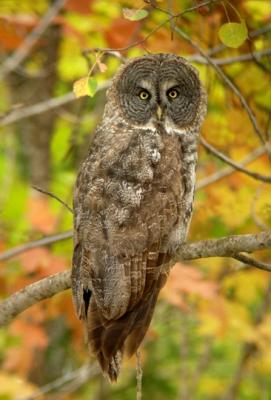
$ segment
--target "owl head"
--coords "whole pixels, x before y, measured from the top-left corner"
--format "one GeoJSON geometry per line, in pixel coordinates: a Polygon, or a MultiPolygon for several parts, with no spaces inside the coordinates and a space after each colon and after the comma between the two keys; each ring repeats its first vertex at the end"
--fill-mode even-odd
{"type": "Polygon", "coordinates": [[[113,80],[113,82],[108,94],[108,100],[113,98],[117,104],[117,108],[121,114],[122,118],[128,122],[142,126],[147,126],[151,124],[166,124],[172,128],[181,129],[193,129],[198,130],[206,112],[206,95],[199,78],[197,70],[188,63],[184,58],[171,54],[156,54],[133,58],[119,69],[113,80]]]}

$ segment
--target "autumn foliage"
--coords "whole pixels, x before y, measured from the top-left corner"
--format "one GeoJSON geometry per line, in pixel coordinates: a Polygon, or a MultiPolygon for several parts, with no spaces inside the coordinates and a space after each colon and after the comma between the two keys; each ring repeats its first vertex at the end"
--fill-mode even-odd
{"type": "MultiPolygon", "coordinates": [[[[271,93],[271,3],[267,1],[239,0],[234,1],[162,0],[152,1],[66,0],[14,69],[6,61],[20,52],[29,34],[38,27],[49,9],[54,9],[58,1],[11,0],[0,2],[0,78],[1,129],[0,154],[0,256],[8,249],[72,228],[72,215],[59,201],[34,189],[33,185],[55,194],[70,206],[72,199],[72,189],[78,167],[84,157],[94,129],[100,118],[105,98],[105,89],[111,77],[124,59],[149,52],[172,52],[188,58],[198,69],[208,93],[208,114],[202,130],[202,137],[218,151],[244,168],[244,172],[237,171],[200,144],[194,212],[188,240],[217,238],[234,234],[256,233],[271,227],[270,180],[261,177],[270,177],[271,93]],[[43,103],[43,109],[31,114],[31,106],[43,103]],[[251,177],[245,170],[256,172],[260,178],[251,177]],[[61,104],[49,103],[54,99],[63,99],[61,104]],[[218,70],[206,58],[207,54],[218,70]],[[227,80],[238,90],[233,90],[227,80]],[[221,78],[220,70],[227,79],[221,78]]],[[[229,258],[209,258],[175,265],[161,294],[152,324],[142,348],[143,380],[143,399],[166,399],[197,400],[269,399],[271,391],[271,274],[229,258]]],[[[0,400],[27,399],[135,399],[135,359],[126,360],[120,381],[111,388],[94,368],[85,379],[79,369],[89,361],[82,325],[75,316],[69,291],[37,304],[17,317],[11,324],[0,331],[0,400]],[[53,382],[52,387],[47,390],[45,385],[53,382]]],[[[71,268],[72,240],[65,240],[23,252],[0,263],[0,295],[3,299],[12,293],[39,279],[71,268]]],[[[257,259],[266,263],[271,262],[271,252],[266,250],[256,254],[257,259]]]]}

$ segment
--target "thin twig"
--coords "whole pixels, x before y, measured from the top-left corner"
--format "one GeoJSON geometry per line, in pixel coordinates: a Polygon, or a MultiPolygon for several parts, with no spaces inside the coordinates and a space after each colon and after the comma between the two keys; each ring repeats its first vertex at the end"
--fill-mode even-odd
{"type": "Polygon", "coordinates": [[[239,253],[232,257],[235,259],[242,262],[242,263],[253,266],[259,269],[261,269],[265,271],[271,272],[271,265],[267,263],[257,260],[243,253],[239,253]]]}
{"type": "Polygon", "coordinates": [[[216,149],[203,138],[201,136],[200,141],[200,143],[210,152],[218,158],[231,166],[235,169],[257,180],[259,180],[267,183],[271,183],[271,176],[265,176],[260,174],[256,172],[251,171],[243,167],[243,166],[236,162],[231,159],[216,149]]]}
{"type": "Polygon", "coordinates": [[[34,248],[40,247],[41,246],[45,246],[61,241],[72,238],[73,234],[73,233],[72,229],[68,231],[64,232],[44,237],[44,238],[32,241],[12,248],[0,253],[0,261],[5,261],[17,255],[25,252],[34,248]]]}
{"type": "Polygon", "coordinates": [[[16,52],[6,59],[2,65],[0,71],[0,78],[4,78],[7,74],[14,70],[25,60],[32,49],[42,35],[50,24],[54,18],[65,4],[67,0],[56,0],[49,8],[36,27],[30,32],[16,52]]]}
{"type": "Polygon", "coordinates": [[[202,50],[200,46],[196,43],[182,30],[178,27],[174,27],[175,31],[186,41],[194,48],[199,52],[201,56],[205,58],[208,62],[214,69],[220,77],[233,92],[239,99],[245,110],[254,128],[254,130],[260,141],[265,147],[267,152],[271,157],[271,151],[270,147],[266,142],[263,134],[259,126],[256,118],[253,112],[249,106],[244,96],[237,87],[231,80],[222,70],[219,66],[215,64],[211,58],[202,50]]]}
{"type": "Polygon", "coordinates": [[[136,389],[136,400],[141,400],[142,398],[142,380],[143,374],[141,362],[141,355],[140,350],[137,350],[136,353],[136,358],[137,362],[136,367],[136,380],[137,384],[136,389]]]}
{"type": "MultiPolygon", "coordinates": [[[[236,63],[251,61],[255,61],[255,59],[258,60],[264,57],[267,57],[271,55],[271,49],[267,48],[262,50],[244,54],[238,55],[239,56],[220,58],[211,58],[212,62],[217,65],[228,65],[236,63]]],[[[208,61],[203,57],[199,55],[195,54],[195,55],[188,56],[184,56],[188,61],[206,65],[208,64],[208,61]]]]}
{"type": "MultiPolygon", "coordinates": [[[[217,3],[222,1],[224,0],[208,0],[194,6],[190,7],[179,13],[175,14],[172,15],[168,10],[164,10],[160,8],[153,5],[153,2],[147,2],[152,5],[152,7],[165,13],[169,15],[170,15],[170,17],[158,25],[153,29],[143,38],[139,40],[135,41],[131,43],[127,46],[119,48],[106,48],[96,49],[103,52],[123,52],[128,50],[132,48],[143,44],[152,36],[163,27],[167,24],[169,23],[176,18],[178,18],[190,12],[195,11],[200,8],[207,5],[217,3]]],[[[85,50],[88,51],[88,49],[85,50]]]]}
{"type": "MultiPolygon", "coordinates": [[[[235,172],[236,172],[236,168],[232,167],[226,167],[214,173],[213,174],[201,179],[196,185],[196,190],[202,189],[203,188],[218,181],[219,180],[230,175],[235,172]]],[[[265,148],[263,147],[259,147],[250,153],[246,158],[239,162],[239,166],[244,166],[254,161],[259,157],[265,154],[265,148]]],[[[261,227],[262,230],[266,230],[268,228],[265,228],[261,227]]]]}
{"type": "Polygon", "coordinates": [[[36,186],[32,186],[32,188],[33,188],[39,192],[47,195],[52,198],[56,200],[60,203],[73,214],[73,209],[66,203],[56,195],[53,193],[44,189],[40,188],[36,186]]]}

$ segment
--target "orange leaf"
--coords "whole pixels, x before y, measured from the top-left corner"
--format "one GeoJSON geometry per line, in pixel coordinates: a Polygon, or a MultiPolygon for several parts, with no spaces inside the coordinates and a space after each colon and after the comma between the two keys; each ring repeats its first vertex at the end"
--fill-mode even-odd
{"type": "Polygon", "coordinates": [[[89,14],[91,9],[91,2],[92,4],[93,0],[79,0],[81,1],[75,0],[68,0],[66,4],[65,5],[65,9],[66,9],[70,11],[82,14],[89,14]]]}
{"type": "Polygon", "coordinates": [[[43,196],[37,195],[33,195],[35,196],[31,196],[28,202],[27,216],[33,228],[40,231],[45,234],[53,233],[55,225],[57,218],[52,212],[49,207],[49,203],[48,199],[43,196]]]}
{"type": "Polygon", "coordinates": [[[213,300],[217,295],[217,284],[213,282],[205,280],[201,271],[200,271],[194,267],[185,265],[178,262],[172,269],[169,276],[168,280],[165,286],[161,292],[162,297],[164,297],[169,303],[182,308],[186,305],[183,298],[184,294],[190,294],[197,295],[208,300],[213,300]]]}
{"type": "Polygon", "coordinates": [[[49,249],[43,248],[35,248],[37,249],[32,249],[20,255],[19,258],[23,267],[26,272],[30,273],[37,272],[41,277],[46,276],[54,273],[64,271],[68,266],[67,260],[62,256],[54,255],[49,249]]]}
{"type": "MultiPolygon", "coordinates": [[[[139,22],[135,22],[127,20],[122,18],[119,18],[114,20],[110,28],[110,29],[105,32],[105,37],[109,46],[109,47],[116,48],[120,48],[129,45],[131,39],[130,38],[137,32],[138,28],[139,22]]],[[[134,38],[135,41],[139,38],[134,38]]]]}

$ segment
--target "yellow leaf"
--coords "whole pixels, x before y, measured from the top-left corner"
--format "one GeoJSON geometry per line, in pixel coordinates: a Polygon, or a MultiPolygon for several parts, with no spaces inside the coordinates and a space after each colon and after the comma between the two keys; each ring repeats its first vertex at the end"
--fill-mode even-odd
{"type": "Polygon", "coordinates": [[[80,97],[89,95],[89,91],[88,82],[89,78],[88,77],[84,77],[74,82],[73,87],[73,91],[75,95],[77,98],[80,97]]]}

